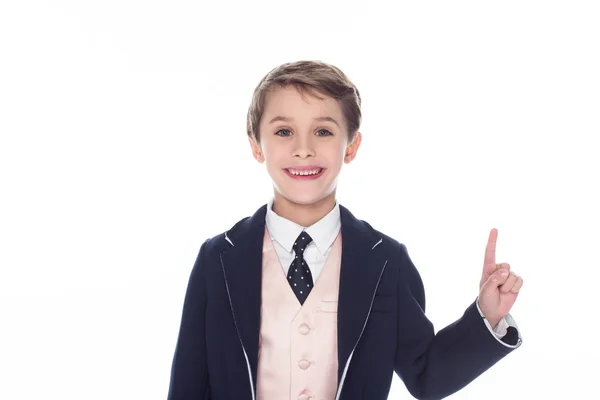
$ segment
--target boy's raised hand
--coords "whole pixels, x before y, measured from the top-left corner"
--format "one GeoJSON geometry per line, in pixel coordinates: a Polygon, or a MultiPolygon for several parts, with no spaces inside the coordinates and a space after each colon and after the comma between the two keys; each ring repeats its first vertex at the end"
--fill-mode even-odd
{"type": "Polygon", "coordinates": [[[490,233],[485,253],[482,277],[480,283],[480,292],[478,300],[479,307],[492,327],[495,327],[499,321],[507,315],[515,302],[519,292],[523,284],[523,279],[509,270],[511,266],[507,263],[496,264],[496,258],[495,256],[498,231],[494,228],[490,233]]]}

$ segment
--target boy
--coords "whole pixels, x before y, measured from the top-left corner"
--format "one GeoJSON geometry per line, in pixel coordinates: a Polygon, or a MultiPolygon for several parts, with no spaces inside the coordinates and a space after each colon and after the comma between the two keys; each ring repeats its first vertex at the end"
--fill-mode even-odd
{"type": "Polygon", "coordinates": [[[505,264],[495,264],[496,229],[490,231],[479,294],[461,318],[436,334],[425,314],[424,288],[420,276],[408,255],[405,246],[357,219],[336,200],[336,185],[341,166],[354,160],[361,142],[360,125],[360,93],[340,69],[322,62],[302,61],[282,65],[268,73],[256,87],[248,114],[247,133],[254,158],[265,165],[274,185],[274,197],[251,217],[242,219],[229,230],[203,243],[191,274],[185,299],[180,330],[172,367],[169,395],[170,400],[214,399],[307,400],[353,399],[386,400],[394,370],[417,399],[440,399],[458,391],[522,343],[509,312],[524,281],[505,264]]]}

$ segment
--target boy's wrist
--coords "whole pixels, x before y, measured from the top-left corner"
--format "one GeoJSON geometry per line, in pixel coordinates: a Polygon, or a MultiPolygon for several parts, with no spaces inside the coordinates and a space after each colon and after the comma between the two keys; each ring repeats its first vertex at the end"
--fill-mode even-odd
{"type": "Polygon", "coordinates": [[[501,319],[496,318],[492,319],[486,317],[489,323],[493,330],[494,329],[495,329],[498,324],[499,323],[501,319]]]}
{"type": "Polygon", "coordinates": [[[479,302],[479,296],[476,301],[476,305],[479,312],[481,316],[487,320],[493,330],[496,327],[502,318],[494,317],[496,318],[491,318],[486,315],[481,309],[479,302]]]}

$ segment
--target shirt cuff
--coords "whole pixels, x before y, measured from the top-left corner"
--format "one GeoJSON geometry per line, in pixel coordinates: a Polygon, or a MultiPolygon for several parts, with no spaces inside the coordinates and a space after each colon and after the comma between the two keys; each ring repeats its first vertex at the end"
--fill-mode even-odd
{"type": "Polygon", "coordinates": [[[477,298],[476,305],[479,313],[483,319],[486,326],[490,332],[494,337],[499,342],[505,346],[511,348],[516,348],[520,346],[522,342],[521,334],[515,321],[510,314],[506,315],[503,319],[501,319],[494,329],[489,322],[485,317],[479,306],[477,298]],[[512,343],[508,343],[503,340],[503,338],[507,337],[507,333],[509,333],[509,329],[511,329],[511,333],[516,333],[516,337],[512,341],[512,343]]]}

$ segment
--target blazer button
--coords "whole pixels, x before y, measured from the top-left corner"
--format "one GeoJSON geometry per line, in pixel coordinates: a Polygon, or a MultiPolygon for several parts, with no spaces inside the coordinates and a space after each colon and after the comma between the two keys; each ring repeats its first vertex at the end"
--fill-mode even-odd
{"type": "Polygon", "coordinates": [[[308,325],[307,324],[303,324],[299,326],[299,332],[303,335],[307,335],[310,331],[310,329],[308,325]]]}
{"type": "Polygon", "coordinates": [[[307,360],[300,360],[298,364],[301,369],[305,370],[309,368],[310,364],[311,363],[307,360]]]}

